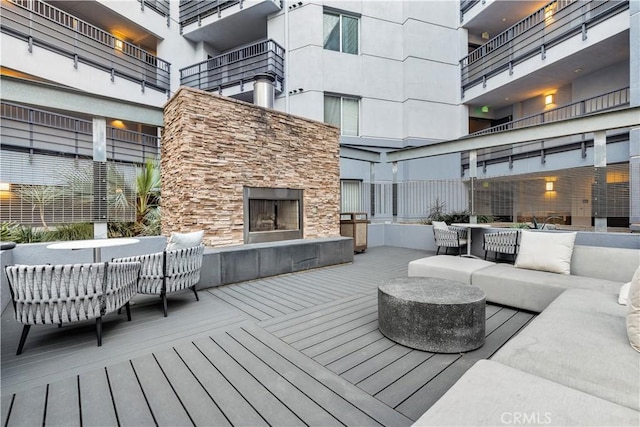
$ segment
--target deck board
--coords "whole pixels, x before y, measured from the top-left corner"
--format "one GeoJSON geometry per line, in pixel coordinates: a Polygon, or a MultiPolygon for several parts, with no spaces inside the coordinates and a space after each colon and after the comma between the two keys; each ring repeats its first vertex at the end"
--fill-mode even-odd
{"type": "Polygon", "coordinates": [[[154,424],[154,420],[150,411],[148,405],[130,361],[126,361],[108,367],[107,370],[109,381],[113,390],[127,390],[126,395],[122,393],[113,393],[114,406],[118,415],[118,420],[121,425],[126,426],[135,426],[150,425],[154,424]]]}
{"type": "Polygon", "coordinates": [[[226,379],[270,425],[298,425],[302,422],[295,414],[274,396],[269,392],[235,360],[222,347],[220,342],[225,340],[220,337],[212,339],[202,339],[194,343],[202,353],[219,371],[223,373],[226,379]]]}
{"type": "Polygon", "coordinates": [[[176,348],[177,353],[193,375],[212,399],[215,402],[232,425],[242,425],[265,426],[267,425],[266,421],[260,415],[245,399],[227,380],[210,361],[201,353],[199,349],[192,344],[179,346],[181,347],[176,348]]]}
{"type": "MultiPolygon", "coordinates": [[[[195,425],[204,425],[227,426],[231,425],[229,421],[217,405],[177,354],[173,348],[158,352],[153,354],[178,395],[181,396],[181,400],[195,425]]],[[[138,425],[149,425],[146,423],[141,423],[138,425]]]]}
{"type": "Polygon", "coordinates": [[[49,384],[49,388],[47,396],[47,404],[45,422],[46,426],[63,426],[67,427],[80,426],[80,409],[78,403],[78,386],[77,377],[70,377],[49,384]]]}
{"type": "Polygon", "coordinates": [[[191,420],[180,400],[171,386],[161,369],[153,355],[148,355],[136,358],[131,361],[134,371],[150,407],[156,423],[161,426],[184,426],[192,424],[191,420]]]}
{"type": "Polygon", "coordinates": [[[105,369],[99,369],[79,375],[79,388],[81,416],[83,426],[96,426],[117,425],[117,418],[107,378],[105,369]]]}
{"type": "Polygon", "coordinates": [[[104,317],[103,347],[96,347],[93,321],[61,327],[33,327],[22,356],[14,355],[22,327],[13,320],[11,308],[2,314],[2,421],[8,425],[65,425],[99,426],[185,425],[256,426],[279,425],[380,425],[409,426],[476,361],[490,356],[534,317],[531,313],[487,304],[486,344],[478,350],[460,355],[438,355],[407,348],[385,338],[377,328],[377,287],[385,278],[406,277],[408,261],[430,255],[422,251],[403,248],[374,248],[355,256],[353,263],[201,290],[199,303],[190,292],[169,295],[169,317],[163,317],[161,301],[156,297],[136,295],[130,323],[123,314],[104,317]]]}
{"type": "Polygon", "coordinates": [[[249,350],[234,338],[229,335],[216,337],[216,343],[221,346],[229,355],[264,387],[268,389],[275,397],[294,413],[298,415],[304,424],[311,425],[338,425],[338,421],[292,384],[275,369],[263,360],[263,352],[257,351],[253,352],[249,350]]]}

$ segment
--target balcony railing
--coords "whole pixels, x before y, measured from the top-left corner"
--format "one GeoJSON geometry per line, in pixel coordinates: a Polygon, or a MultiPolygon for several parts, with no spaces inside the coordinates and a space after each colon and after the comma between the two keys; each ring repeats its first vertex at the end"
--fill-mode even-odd
{"type": "Polygon", "coordinates": [[[170,87],[170,64],[154,55],[107,32],[48,4],[39,0],[7,0],[1,3],[1,32],[24,40],[30,52],[34,45],[57,53],[72,59],[75,67],[82,63],[111,73],[112,81],[116,76],[132,81],[140,83],[143,90],[147,87],[167,93],[170,87]]]}
{"type": "Polygon", "coordinates": [[[284,49],[273,40],[267,40],[236,50],[212,58],[185,68],[181,69],[181,85],[192,87],[208,91],[220,90],[225,87],[241,84],[252,81],[257,74],[267,73],[272,74],[276,77],[277,81],[282,82],[284,75],[284,49]]]}
{"type": "Polygon", "coordinates": [[[179,12],[180,25],[183,27],[194,22],[199,21],[203,18],[217,13],[219,17],[222,10],[238,4],[242,7],[243,0],[209,0],[205,1],[199,0],[180,0],[179,12]]]}
{"type": "MultiPolygon", "coordinates": [[[[17,104],[2,102],[0,106],[0,117],[2,121],[2,127],[0,133],[3,148],[29,152],[80,158],[91,158],[93,154],[93,125],[92,121],[54,113],[17,104]]],[[[149,159],[157,159],[159,155],[159,138],[153,135],[107,126],[106,133],[108,159],[121,162],[142,163],[149,159]]]]}
{"type": "Polygon", "coordinates": [[[513,121],[469,134],[474,136],[494,133],[537,125],[569,119],[585,115],[621,107],[628,106],[630,102],[629,87],[614,91],[576,102],[513,121]]]}
{"type": "Polygon", "coordinates": [[[170,0],[138,0],[141,4],[141,8],[148,7],[152,9],[163,16],[170,18],[170,0]]]}
{"type": "Polygon", "coordinates": [[[461,22],[463,22],[464,16],[464,14],[476,4],[481,0],[461,0],[460,3],[460,14],[461,22]]]}
{"type": "Polygon", "coordinates": [[[585,40],[587,36],[587,29],[601,21],[629,7],[629,0],[613,1],[591,0],[587,1],[567,0],[557,0],[550,3],[506,30],[472,52],[460,61],[461,65],[461,83],[463,91],[471,87],[486,81],[486,79],[504,71],[509,70],[516,65],[536,55],[540,55],[544,58],[545,50],[563,41],[576,34],[582,33],[585,40]]]}

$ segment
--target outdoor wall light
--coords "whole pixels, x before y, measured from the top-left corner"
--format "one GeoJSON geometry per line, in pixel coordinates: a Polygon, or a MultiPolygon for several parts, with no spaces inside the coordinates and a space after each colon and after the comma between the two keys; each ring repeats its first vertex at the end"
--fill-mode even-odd
{"type": "Polygon", "coordinates": [[[550,181],[545,183],[545,190],[549,192],[554,191],[554,183],[550,181]]]}
{"type": "Polygon", "coordinates": [[[489,111],[489,106],[483,106],[482,105],[481,110],[483,113],[488,113],[489,111]]]}
{"type": "Polygon", "coordinates": [[[124,47],[124,42],[122,40],[116,39],[115,40],[115,48],[118,50],[122,51],[124,47]]]}
{"type": "Polygon", "coordinates": [[[555,98],[554,94],[547,94],[544,99],[545,105],[548,105],[555,104],[555,98]]]}
{"type": "Polygon", "coordinates": [[[11,190],[11,186],[10,183],[0,182],[0,191],[9,191],[11,190]]]}

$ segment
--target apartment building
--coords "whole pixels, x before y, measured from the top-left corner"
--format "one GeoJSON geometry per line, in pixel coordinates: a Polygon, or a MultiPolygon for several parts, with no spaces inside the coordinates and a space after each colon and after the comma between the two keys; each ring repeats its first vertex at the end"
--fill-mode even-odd
{"type": "MultiPolygon", "coordinates": [[[[321,1],[230,0],[226,1],[100,0],[72,1],[2,0],[2,114],[0,179],[3,195],[0,219],[39,223],[35,209],[12,193],[22,185],[66,185],[70,171],[81,165],[92,170],[106,162],[124,180],[131,179],[131,166],[158,155],[163,103],[183,84],[250,102],[259,98],[253,86],[257,76],[273,85],[273,108],[293,114],[331,123],[341,128],[341,171],[344,211],[367,210],[374,220],[419,219],[434,199],[450,197],[449,209],[466,209],[473,199],[474,213],[490,212],[512,220],[555,213],[585,226],[597,216],[625,223],[640,221],[638,164],[639,136],[623,127],[606,132],[606,165],[601,188],[592,188],[595,145],[593,134],[578,134],[475,151],[464,150],[425,158],[419,150],[479,133],[492,134],[537,124],[639,105],[638,65],[640,61],[638,1],[367,1],[363,0],[321,1]],[[594,212],[593,195],[595,190],[609,194],[616,212],[594,212]],[[542,200],[531,200],[528,187],[533,180],[543,182],[542,200]],[[560,170],[573,177],[574,181],[561,179],[560,170]],[[555,184],[553,201],[546,188],[555,184]],[[469,187],[478,187],[471,200],[469,187]],[[514,182],[527,183],[515,190],[514,182]],[[532,202],[543,208],[530,209],[532,202]]],[[[53,223],[130,215],[103,207],[82,211],[70,196],[63,206],[47,206],[44,213],[53,223]]]]}

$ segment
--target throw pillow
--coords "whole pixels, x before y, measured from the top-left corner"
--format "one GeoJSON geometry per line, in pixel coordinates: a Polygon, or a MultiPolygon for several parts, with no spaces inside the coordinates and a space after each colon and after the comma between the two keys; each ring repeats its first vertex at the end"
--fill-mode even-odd
{"type": "Polygon", "coordinates": [[[521,234],[520,249],[514,267],[537,270],[570,275],[571,259],[577,232],[565,233],[551,233],[543,232],[523,231],[521,234]]]}
{"type": "Polygon", "coordinates": [[[432,226],[436,229],[447,230],[449,229],[447,225],[444,221],[432,221],[432,226]]]}
{"type": "Polygon", "coordinates": [[[195,231],[197,232],[183,233],[172,232],[167,242],[166,250],[173,250],[184,249],[200,245],[202,241],[203,237],[204,231],[195,231]]]}
{"type": "Polygon", "coordinates": [[[632,279],[629,291],[629,294],[627,302],[627,311],[626,322],[628,338],[631,345],[636,351],[640,352],[640,266],[636,271],[632,279]]]}
{"type": "Polygon", "coordinates": [[[621,288],[619,294],[618,303],[621,305],[627,305],[628,298],[631,282],[626,282],[621,288]]]}

